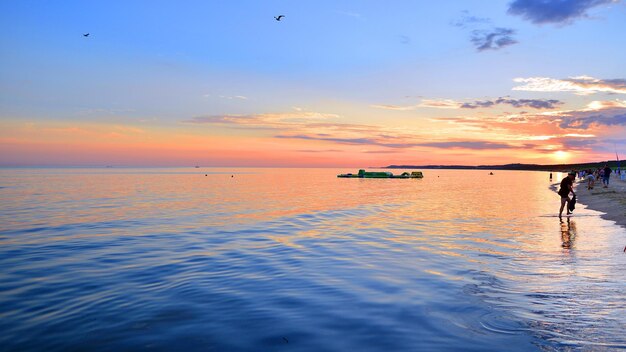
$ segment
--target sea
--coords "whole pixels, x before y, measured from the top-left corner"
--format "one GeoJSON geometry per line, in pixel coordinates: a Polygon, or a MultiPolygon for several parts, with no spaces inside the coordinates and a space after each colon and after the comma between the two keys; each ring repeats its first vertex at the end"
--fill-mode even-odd
{"type": "Polygon", "coordinates": [[[6,168],[0,169],[0,351],[523,351],[605,351],[626,349],[626,230],[600,217],[601,213],[586,208],[581,197],[572,217],[558,218],[559,197],[551,187],[566,175],[555,173],[552,182],[546,172],[465,170],[423,170],[423,179],[343,179],[335,176],[354,169],[238,168],[6,168]]]}

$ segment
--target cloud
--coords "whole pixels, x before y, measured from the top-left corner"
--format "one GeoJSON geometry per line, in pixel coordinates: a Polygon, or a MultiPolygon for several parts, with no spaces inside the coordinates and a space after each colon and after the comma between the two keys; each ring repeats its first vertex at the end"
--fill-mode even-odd
{"type": "Polygon", "coordinates": [[[464,103],[460,105],[460,108],[474,109],[479,108],[485,108],[490,107],[496,104],[494,101],[476,101],[472,103],[464,103]]]}
{"type": "Polygon", "coordinates": [[[334,149],[315,150],[309,149],[299,149],[301,150],[296,150],[296,152],[309,153],[324,153],[333,152],[331,153],[339,152],[343,152],[342,150],[334,149]]]}
{"type": "Polygon", "coordinates": [[[460,106],[460,108],[476,109],[477,108],[486,108],[491,107],[498,104],[507,104],[512,106],[516,108],[524,108],[524,107],[536,109],[553,109],[560,105],[564,103],[558,100],[528,99],[513,99],[501,97],[495,100],[476,101],[472,103],[465,103],[460,106]]]}
{"type": "MultiPolygon", "coordinates": [[[[314,140],[332,142],[340,144],[353,145],[361,145],[378,146],[396,149],[400,149],[416,147],[425,147],[443,149],[468,149],[477,150],[500,149],[515,149],[521,147],[503,143],[499,143],[486,141],[451,141],[435,142],[419,143],[396,140],[397,138],[390,137],[389,139],[367,138],[338,138],[320,134],[304,135],[277,135],[275,138],[290,139],[314,140]]],[[[372,151],[372,153],[386,153],[386,151],[372,151]]]]}
{"type": "Polygon", "coordinates": [[[383,141],[378,140],[374,138],[363,137],[359,138],[345,138],[333,137],[326,134],[321,134],[317,134],[305,135],[306,134],[292,135],[276,135],[275,138],[286,139],[314,140],[332,142],[340,144],[351,145],[364,145],[381,146],[393,148],[406,148],[415,146],[415,144],[409,143],[387,143],[383,141]]]}
{"type": "Polygon", "coordinates": [[[595,137],[595,135],[593,134],[585,134],[571,133],[570,133],[562,135],[565,137],[571,137],[584,138],[588,138],[595,137]]]}
{"type": "Polygon", "coordinates": [[[460,28],[467,28],[477,26],[475,25],[488,24],[492,21],[488,18],[483,18],[475,16],[469,14],[469,11],[465,10],[466,11],[462,11],[462,17],[457,20],[451,22],[451,25],[460,28]]]}
{"type": "Polygon", "coordinates": [[[579,95],[588,95],[600,92],[620,94],[626,94],[626,79],[599,79],[587,76],[580,76],[563,79],[556,79],[545,77],[515,78],[514,82],[523,84],[512,88],[513,90],[522,91],[557,92],[573,92],[579,95]]]}
{"type": "Polygon", "coordinates": [[[550,1],[544,0],[515,0],[509,5],[508,13],[512,15],[517,15],[533,23],[538,24],[552,23],[559,24],[568,24],[577,18],[586,17],[586,13],[590,8],[615,2],[614,0],[554,0],[550,1]]]}
{"type": "Polygon", "coordinates": [[[405,111],[414,110],[418,108],[428,108],[451,109],[457,109],[461,107],[462,103],[449,99],[443,99],[439,100],[435,99],[422,99],[419,104],[404,106],[382,104],[370,105],[370,107],[381,109],[401,111],[405,111]]]}
{"type": "Polygon", "coordinates": [[[548,100],[540,99],[514,99],[506,97],[501,97],[494,100],[488,100],[469,102],[461,102],[449,99],[442,99],[438,100],[434,99],[423,99],[419,104],[403,106],[382,104],[370,105],[370,107],[381,109],[400,111],[407,111],[414,110],[418,108],[458,109],[466,109],[489,108],[499,104],[507,104],[517,108],[549,109],[553,109],[564,103],[560,101],[552,99],[548,100]]]}
{"type": "Polygon", "coordinates": [[[365,150],[367,151],[362,151],[362,153],[373,154],[392,154],[400,152],[397,150],[365,150]]]}
{"type": "Polygon", "coordinates": [[[472,31],[471,41],[479,52],[487,50],[498,50],[511,45],[518,43],[513,37],[515,30],[508,28],[495,28],[488,30],[476,30],[472,31]]]}
{"type": "Polygon", "coordinates": [[[336,11],[336,13],[342,15],[362,20],[365,19],[363,15],[360,13],[348,11],[336,11]]]}
{"type": "Polygon", "coordinates": [[[409,36],[405,35],[399,35],[400,42],[403,44],[410,44],[411,42],[411,38],[409,36]]]}
{"type": "Polygon", "coordinates": [[[594,139],[564,139],[559,142],[567,149],[574,149],[578,150],[585,149],[590,149],[594,146],[598,144],[598,140],[594,139]]]}
{"type": "Polygon", "coordinates": [[[479,117],[464,116],[436,118],[432,121],[437,121],[479,128],[486,130],[500,129],[505,133],[512,132],[520,134],[523,130],[531,135],[537,135],[533,132],[553,126],[550,133],[560,132],[556,134],[562,137],[577,137],[581,138],[596,137],[591,133],[568,133],[562,131],[567,129],[586,130],[593,127],[612,126],[626,126],[626,101],[614,100],[616,101],[596,101],[589,104],[592,108],[587,107],[577,110],[550,111],[538,113],[516,114],[507,114],[500,116],[483,116],[479,117]]]}
{"type": "Polygon", "coordinates": [[[465,149],[481,150],[490,149],[504,149],[519,148],[508,144],[482,141],[453,141],[451,142],[437,142],[425,143],[419,144],[422,146],[438,148],[465,149]]]}
{"type": "Polygon", "coordinates": [[[233,125],[267,128],[283,128],[295,125],[299,125],[309,123],[312,121],[316,121],[339,117],[339,115],[333,114],[315,112],[295,111],[296,112],[259,114],[247,115],[219,115],[197,116],[182,122],[194,124],[210,124],[233,125]]]}
{"type": "MultiPolygon", "coordinates": [[[[223,99],[233,100],[234,99],[244,100],[248,100],[249,98],[245,96],[241,95],[228,96],[226,95],[217,95],[216,97],[223,99]]],[[[209,98],[214,96],[213,95],[206,93],[208,94],[203,94],[204,99],[205,98],[209,98]]]]}
{"type": "Polygon", "coordinates": [[[470,15],[468,11],[463,11],[461,18],[450,23],[455,27],[472,31],[471,32],[470,40],[479,52],[487,50],[498,50],[511,45],[518,43],[513,37],[517,32],[511,28],[496,27],[491,24],[491,19],[470,15]]]}
{"type": "Polygon", "coordinates": [[[379,104],[373,104],[375,105],[370,105],[370,107],[381,109],[390,110],[403,111],[407,111],[416,109],[420,105],[400,106],[395,105],[379,104]]]}
{"type": "Polygon", "coordinates": [[[592,125],[600,126],[602,125],[607,126],[626,126],[626,109],[610,109],[600,112],[579,112],[573,113],[569,116],[565,116],[559,125],[561,128],[568,129],[589,129],[592,125]]]}
{"type": "Polygon", "coordinates": [[[436,108],[445,109],[456,109],[460,107],[461,103],[458,102],[450,99],[437,100],[429,99],[423,99],[419,105],[417,106],[420,107],[436,108]]]}
{"type": "Polygon", "coordinates": [[[275,138],[284,138],[314,140],[318,140],[347,145],[368,145],[392,148],[406,148],[414,145],[405,141],[419,136],[408,134],[404,130],[401,134],[396,130],[379,126],[331,122],[327,120],[340,116],[333,114],[311,112],[295,111],[284,113],[241,115],[219,115],[197,116],[183,122],[187,123],[216,125],[233,128],[246,128],[251,129],[281,131],[275,138]]]}
{"type": "Polygon", "coordinates": [[[588,104],[587,107],[588,110],[599,110],[613,108],[626,108],[626,100],[621,100],[617,99],[613,101],[593,101],[588,104]]]}

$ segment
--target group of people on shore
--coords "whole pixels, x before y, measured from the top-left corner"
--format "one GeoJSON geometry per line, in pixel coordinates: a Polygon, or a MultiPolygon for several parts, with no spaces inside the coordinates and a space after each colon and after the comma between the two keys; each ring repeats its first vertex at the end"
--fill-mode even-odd
{"type": "Polygon", "coordinates": [[[603,168],[599,168],[595,170],[590,169],[584,170],[578,172],[578,177],[582,180],[587,180],[587,189],[589,190],[593,189],[595,185],[595,181],[601,179],[603,184],[603,188],[608,188],[611,174],[613,171],[607,164],[603,168]]]}
{"type": "MultiPolygon", "coordinates": [[[[565,207],[567,204],[567,210],[566,215],[571,215],[573,208],[571,205],[576,202],[576,195],[573,189],[573,183],[577,176],[582,180],[587,180],[587,189],[590,190],[594,188],[596,179],[602,179],[603,188],[608,188],[611,174],[613,171],[607,164],[603,168],[599,168],[595,170],[590,169],[579,171],[572,171],[561,181],[558,193],[561,198],[561,204],[559,212],[559,216],[560,218],[565,207]],[[569,197],[570,193],[574,196],[571,198],[569,197]]],[[[552,177],[552,172],[550,175],[550,180],[552,177]]]]}

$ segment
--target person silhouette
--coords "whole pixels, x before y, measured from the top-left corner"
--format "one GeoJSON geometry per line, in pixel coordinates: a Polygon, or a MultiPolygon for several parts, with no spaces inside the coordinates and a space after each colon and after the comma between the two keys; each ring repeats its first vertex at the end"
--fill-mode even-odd
{"type": "Polygon", "coordinates": [[[562,217],[562,212],[567,202],[568,205],[567,214],[568,215],[572,214],[569,209],[569,204],[570,200],[569,195],[571,193],[575,196],[573,189],[573,182],[576,176],[576,172],[573,171],[568,173],[568,175],[561,181],[560,188],[558,193],[561,198],[561,204],[559,212],[559,217],[562,217]]]}

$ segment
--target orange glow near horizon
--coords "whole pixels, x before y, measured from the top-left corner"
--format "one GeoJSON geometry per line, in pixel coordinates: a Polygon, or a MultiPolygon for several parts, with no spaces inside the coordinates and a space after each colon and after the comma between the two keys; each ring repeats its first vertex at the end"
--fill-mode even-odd
{"type": "Polygon", "coordinates": [[[309,114],[304,116],[263,115],[236,122],[246,127],[223,125],[181,123],[170,125],[83,123],[64,121],[0,121],[1,162],[5,166],[79,166],[84,165],[171,166],[199,165],[208,166],[233,166],[326,167],[339,166],[366,167],[394,165],[418,165],[437,164],[474,165],[518,163],[542,164],[591,161],[609,157],[590,150],[567,150],[563,144],[565,140],[574,138],[581,140],[594,137],[593,133],[565,135],[552,124],[541,122],[530,126],[526,124],[513,124],[496,119],[464,119],[423,121],[408,128],[361,125],[331,121],[328,116],[309,114]]]}

